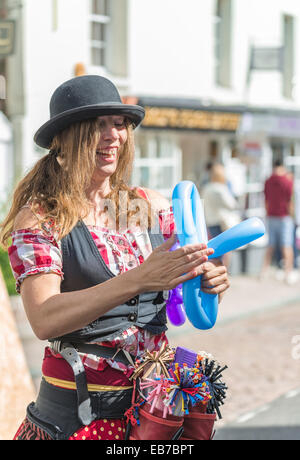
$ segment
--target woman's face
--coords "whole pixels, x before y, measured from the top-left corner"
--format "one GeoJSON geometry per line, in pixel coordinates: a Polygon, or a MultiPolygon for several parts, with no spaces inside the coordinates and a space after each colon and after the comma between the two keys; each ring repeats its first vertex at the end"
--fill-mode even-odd
{"type": "Polygon", "coordinates": [[[96,172],[98,176],[100,175],[104,177],[112,175],[116,170],[118,159],[120,154],[120,150],[126,141],[127,139],[127,129],[124,116],[112,115],[110,116],[98,116],[99,128],[101,135],[99,143],[98,143],[96,152],[97,156],[96,160],[97,168],[96,172]]]}

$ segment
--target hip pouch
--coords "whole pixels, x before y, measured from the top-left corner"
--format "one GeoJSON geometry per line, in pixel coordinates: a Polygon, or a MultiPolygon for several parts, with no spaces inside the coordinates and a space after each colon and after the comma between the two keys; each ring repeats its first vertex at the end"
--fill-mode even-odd
{"type": "Polygon", "coordinates": [[[181,362],[182,349],[178,346],[179,353],[164,344],[158,352],[147,352],[136,364],[136,370],[132,377],[134,384],[131,407],[125,413],[127,425],[125,439],[134,440],[212,440],[214,433],[214,425],[217,417],[222,418],[219,408],[226,396],[226,385],[219,379],[222,377],[221,373],[227,366],[222,367],[202,352],[199,355],[184,349],[191,355],[188,366],[185,361],[181,362]]]}
{"type": "Polygon", "coordinates": [[[184,416],[183,430],[183,434],[180,440],[212,440],[214,435],[214,425],[216,418],[216,414],[208,414],[202,412],[202,407],[198,407],[196,406],[190,410],[189,414],[184,416]]]}
{"type": "Polygon", "coordinates": [[[163,419],[163,412],[156,409],[154,413],[151,413],[151,406],[147,403],[139,407],[138,422],[132,425],[128,440],[168,440],[177,439],[181,436],[184,418],[170,415],[163,419]]]}

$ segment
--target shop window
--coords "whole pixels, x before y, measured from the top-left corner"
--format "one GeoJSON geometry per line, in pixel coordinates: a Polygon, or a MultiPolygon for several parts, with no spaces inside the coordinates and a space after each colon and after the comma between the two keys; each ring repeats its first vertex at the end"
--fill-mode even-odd
{"type": "Polygon", "coordinates": [[[107,73],[115,77],[127,78],[128,74],[128,0],[90,0],[90,66],[89,73],[103,74],[107,73]]]}
{"type": "Polygon", "coordinates": [[[283,96],[289,99],[293,99],[293,93],[295,80],[294,73],[294,37],[295,29],[294,25],[295,21],[292,16],[284,15],[283,18],[283,30],[284,52],[283,80],[283,96]]]}
{"type": "Polygon", "coordinates": [[[174,187],[181,178],[181,151],[176,142],[176,139],[172,139],[171,136],[157,135],[152,135],[141,133],[136,137],[136,156],[132,180],[132,184],[156,190],[166,197],[170,199],[174,187]]]}
{"type": "Polygon", "coordinates": [[[53,31],[57,31],[58,29],[58,0],[52,0],[52,29],[53,31]]]}
{"type": "Polygon", "coordinates": [[[214,22],[214,50],[215,72],[215,83],[220,86],[226,87],[230,87],[231,83],[231,11],[231,0],[216,0],[214,22]]]}
{"type": "Polygon", "coordinates": [[[90,47],[91,55],[90,57],[92,66],[102,67],[106,67],[107,54],[108,30],[110,23],[110,17],[109,0],[90,0],[90,47]]]}
{"type": "Polygon", "coordinates": [[[213,140],[209,142],[209,157],[212,162],[216,161],[218,156],[218,142],[214,140],[213,140]]]}

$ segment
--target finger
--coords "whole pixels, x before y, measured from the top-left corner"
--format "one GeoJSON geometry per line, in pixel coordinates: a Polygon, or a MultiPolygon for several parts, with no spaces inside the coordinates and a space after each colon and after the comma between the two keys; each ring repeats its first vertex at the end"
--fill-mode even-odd
{"type": "MultiPolygon", "coordinates": [[[[211,251],[208,247],[207,249],[188,254],[174,260],[174,262],[170,262],[174,264],[174,268],[180,267],[185,269],[185,271],[192,269],[195,267],[208,261],[208,256],[210,255],[211,251]],[[194,265],[189,265],[189,264],[193,264],[194,265]]],[[[203,273],[203,270],[200,272],[203,273]]]]}
{"type": "Polygon", "coordinates": [[[210,279],[215,277],[216,276],[224,274],[227,274],[227,268],[224,266],[220,266],[216,267],[211,265],[210,263],[205,263],[203,269],[204,273],[203,278],[206,279],[210,279]]]}
{"type": "Polygon", "coordinates": [[[182,284],[187,281],[196,277],[199,276],[198,270],[193,270],[189,272],[188,272],[183,275],[179,276],[175,278],[174,279],[171,284],[172,288],[171,286],[169,289],[173,289],[174,288],[180,284],[182,284]]]}
{"type": "Polygon", "coordinates": [[[203,288],[211,288],[222,284],[226,282],[227,280],[227,276],[224,274],[225,275],[217,276],[208,280],[204,279],[204,277],[202,278],[202,282],[201,284],[203,288]]]}
{"type": "Polygon", "coordinates": [[[178,276],[186,273],[195,271],[195,276],[198,276],[203,274],[203,265],[207,260],[207,255],[203,255],[198,257],[190,262],[183,263],[178,266],[174,267],[173,271],[172,272],[173,276],[176,277],[178,276]]]}
{"type": "Polygon", "coordinates": [[[177,235],[174,233],[173,233],[170,238],[169,238],[163,243],[154,250],[154,251],[158,252],[163,251],[169,251],[176,242],[177,240],[177,235]]]}
{"type": "Polygon", "coordinates": [[[214,295],[223,293],[224,292],[229,288],[229,284],[225,283],[220,285],[219,285],[215,287],[209,289],[207,288],[202,288],[202,292],[204,292],[210,294],[214,294],[214,295]]]}
{"type": "MultiPolygon", "coordinates": [[[[188,244],[179,248],[172,252],[172,257],[175,259],[177,259],[183,256],[191,254],[198,251],[202,251],[205,249],[207,249],[207,245],[204,243],[197,243],[195,244],[188,244]]],[[[214,251],[213,249],[210,250],[214,251]]],[[[214,252],[210,253],[213,254],[213,253],[214,252]]]]}
{"type": "MultiPolygon", "coordinates": [[[[201,275],[204,276],[204,268],[206,264],[204,263],[203,263],[199,265],[198,264],[193,268],[195,269],[190,268],[186,273],[180,276],[174,275],[175,280],[174,278],[173,282],[180,284],[190,279],[192,279],[201,275]]],[[[209,288],[205,287],[201,288],[203,291],[209,293],[214,294],[218,294],[223,292],[228,289],[229,285],[230,286],[227,274],[226,272],[224,275],[219,278],[223,278],[223,282],[217,280],[216,282],[222,283],[216,286],[210,286],[209,288]]],[[[194,262],[194,266],[196,263],[198,262],[194,262]]]]}
{"type": "Polygon", "coordinates": [[[224,264],[223,265],[223,260],[219,257],[215,258],[211,258],[211,262],[214,266],[218,267],[216,266],[223,266],[224,264]]]}
{"type": "Polygon", "coordinates": [[[172,258],[177,259],[182,258],[186,256],[190,256],[190,255],[198,252],[198,253],[202,251],[204,255],[205,254],[209,255],[213,254],[214,250],[211,248],[207,248],[207,245],[203,243],[197,243],[199,244],[191,245],[187,245],[180,248],[172,252],[172,258]]]}
{"type": "Polygon", "coordinates": [[[175,268],[172,274],[173,274],[173,281],[177,279],[181,281],[178,283],[182,283],[188,280],[197,277],[203,274],[203,266],[204,264],[207,260],[207,256],[203,256],[198,260],[194,261],[188,264],[183,265],[175,268]],[[204,261],[201,263],[202,259],[204,261]]]}

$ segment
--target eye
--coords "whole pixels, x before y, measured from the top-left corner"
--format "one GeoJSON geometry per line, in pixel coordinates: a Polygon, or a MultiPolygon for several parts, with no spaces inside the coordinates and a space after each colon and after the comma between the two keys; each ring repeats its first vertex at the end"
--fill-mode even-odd
{"type": "Polygon", "coordinates": [[[115,125],[120,125],[118,126],[124,125],[125,121],[125,118],[122,116],[116,116],[112,117],[112,120],[115,125]]]}
{"type": "Polygon", "coordinates": [[[121,128],[125,126],[125,124],[124,120],[120,120],[122,121],[115,121],[114,124],[116,127],[121,128]]]}

